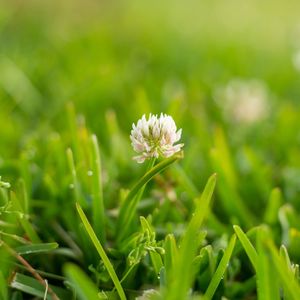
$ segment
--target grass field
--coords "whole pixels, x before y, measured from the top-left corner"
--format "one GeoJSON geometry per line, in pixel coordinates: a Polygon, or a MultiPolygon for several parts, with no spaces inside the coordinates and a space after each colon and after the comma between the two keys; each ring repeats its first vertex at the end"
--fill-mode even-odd
{"type": "Polygon", "coordinates": [[[58,300],[130,299],[147,300],[223,299],[300,300],[300,290],[300,1],[291,0],[286,3],[276,0],[230,1],[124,1],[71,1],[3,0],[0,6],[0,300],[51,299],[58,300]],[[129,139],[132,127],[145,114],[148,119],[150,113],[171,115],[182,132],[180,143],[184,143],[182,150],[167,158],[150,159],[140,164],[131,158],[136,155],[129,139]]]}

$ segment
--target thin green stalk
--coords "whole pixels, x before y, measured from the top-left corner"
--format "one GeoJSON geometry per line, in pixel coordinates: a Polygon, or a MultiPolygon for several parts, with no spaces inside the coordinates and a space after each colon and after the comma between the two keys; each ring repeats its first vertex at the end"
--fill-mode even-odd
{"type": "Polygon", "coordinates": [[[165,290],[166,295],[164,299],[170,300],[185,299],[189,289],[193,280],[193,261],[196,255],[197,250],[201,242],[205,236],[200,234],[200,228],[205,218],[209,212],[209,206],[216,183],[216,174],[213,174],[208,180],[208,181],[201,196],[197,199],[195,212],[187,227],[186,231],[180,243],[178,254],[175,261],[170,274],[167,274],[167,290],[165,290]]]}
{"type": "Polygon", "coordinates": [[[205,300],[209,300],[212,299],[216,291],[219,284],[223,277],[226,270],[234,248],[236,240],[236,235],[234,234],[231,238],[228,247],[227,247],[223,256],[216,270],[208,287],[205,293],[204,298],[205,300]]]}
{"type": "Polygon", "coordinates": [[[72,177],[72,189],[74,190],[74,194],[75,202],[77,202],[81,204],[83,206],[85,206],[86,203],[84,203],[82,197],[80,196],[80,192],[79,183],[75,166],[73,154],[72,150],[69,147],[66,152],[67,154],[67,160],[72,177]]]}
{"type": "MultiPolygon", "coordinates": [[[[118,236],[117,238],[119,243],[123,238],[124,234],[134,215],[139,199],[140,198],[134,199],[142,188],[156,175],[164,170],[179,159],[182,158],[182,152],[176,154],[169,158],[165,159],[153,167],[147,172],[145,173],[143,177],[139,179],[139,180],[130,191],[122,204],[120,211],[119,216],[117,227],[118,236]]],[[[151,167],[151,161],[150,164],[151,167]]]]}
{"type": "Polygon", "coordinates": [[[121,300],[126,300],[126,297],[124,291],[118,278],[112,265],[103,248],[92,227],[90,224],[79,203],[76,203],[76,207],[85,229],[88,235],[93,243],[103,262],[114,284],[119,295],[121,300]]]}
{"type": "MultiPolygon", "coordinates": [[[[141,199],[145,189],[146,185],[146,184],[140,188],[136,195],[128,205],[125,213],[123,219],[126,220],[126,221],[121,228],[121,230],[118,236],[119,240],[123,240],[121,239],[126,235],[127,231],[130,226],[132,220],[134,216],[134,214],[136,210],[137,205],[141,199]]],[[[146,171],[146,173],[149,172],[154,165],[156,160],[156,158],[152,158],[149,162],[146,171]]]]}
{"type": "Polygon", "coordinates": [[[257,264],[258,256],[256,251],[254,247],[250,241],[247,236],[242,230],[239,226],[235,225],[233,227],[235,232],[237,235],[242,245],[252,264],[255,270],[257,270],[257,264]]]}

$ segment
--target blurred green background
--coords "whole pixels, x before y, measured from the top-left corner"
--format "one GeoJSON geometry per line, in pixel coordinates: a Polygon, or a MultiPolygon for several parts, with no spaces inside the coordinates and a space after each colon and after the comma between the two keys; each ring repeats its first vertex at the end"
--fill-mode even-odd
{"type": "MultiPolygon", "coordinates": [[[[92,132],[98,136],[103,164],[103,178],[105,203],[108,214],[108,236],[113,240],[114,220],[123,188],[129,188],[143,173],[143,167],[130,160],[134,154],[129,139],[131,127],[143,114],[164,112],[173,116],[179,128],[183,128],[184,158],[180,163],[181,168],[173,168],[150,184],[138,209],[139,215],[153,215],[153,225],[162,239],[167,232],[181,233],[185,223],[193,211],[193,199],[202,189],[209,175],[218,172],[218,182],[211,215],[207,222],[208,240],[218,247],[223,243],[223,234],[232,234],[231,224],[239,224],[246,230],[264,222],[270,226],[275,241],[286,245],[293,261],[299,263],[300,227],[299,220],[300,200],[300,1],[258,0],[197,1],[193,0],[133,1],[75,1],[1,0],[0,6],[0,175],[20,194],[20,178],[24,179],[26,190],[31,201],[30,214],[42,240],[63,243],[48,223],[55,220],[70,232],[76,232],[78,225],[70,184],[72,180],[66,157],[66,149],[72,146],[81,189],[81,197],[89,203],[91,196],[90,162],[88,134],[92,132]]],[[[56,258],[52,272],[61,273],[61,267],[68,259],[56,258]]],[[[242,269],[240,280],[250,276],[251,271],[242,269]]],[[[88,266],[93,255],[86,251],[88,266]]],[[[133,230],[140,230],[137,221],[133,230]]],[[[142,277],[141,283],[150,282],[142,277]]]]}
{"type": "MultiPolygon", "coordinates": [[[[191,169],[206,175],[214,171],[207,166],[205,157],[213,142],[211,133],[214,127],[223,127],[233,148],[239,149],[245,144],[253,145],[262,155],[262,161],[271,160],[273,164],[300,164],[299,151],[299,138],[300,18],[300,1],[290,0],[287,4],[280,1],[233,1],[16,1],[2,1],[0,5],[0,118],[1,122],[0,141],[0,161],[16,158],[31,138],[44,138],[54,131],[68,131],[65,118],[66,104],[71,101],[75,104],[76,111],[86,117],[87,126],[98,135],[104,152],[109,156],[110,131],[107,124],[110,112],[114,112],[122,130],[123,137],[129,151],[129,134],[131,126],[143,113],[170,113],[183,130],[183,137],[190,159],[184,163],[190,165],[191,169]],[[233,86],[237,98],[241,98],[239,93],[248,93],[257,82],[259,87],[258,94],[267,99],[268,112],[263,120],[243,122],[243,117],[236,117],[233,111],[236,104],[230,104],[225,90],[233,86]]],[[[249,108],[237,108],[247,113],[249,108]]]]}

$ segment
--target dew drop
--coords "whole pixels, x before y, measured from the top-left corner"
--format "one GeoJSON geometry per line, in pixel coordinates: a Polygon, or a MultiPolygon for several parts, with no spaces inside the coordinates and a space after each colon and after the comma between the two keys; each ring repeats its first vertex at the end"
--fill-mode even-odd
{"type": "Polygon", "coordinates": [[[92,176],[93,175],[93,171],[92,170],[88,170],[87,173],[88,176],[92,176]]]}

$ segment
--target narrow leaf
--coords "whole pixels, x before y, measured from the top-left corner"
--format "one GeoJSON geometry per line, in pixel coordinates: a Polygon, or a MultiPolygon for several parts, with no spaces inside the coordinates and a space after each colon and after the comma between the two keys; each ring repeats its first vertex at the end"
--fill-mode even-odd
{"type": "Polygon", "coordinates": [[[82,270],[77,266],[69,263],[64,266],[64,272],[69,279],[73,284],[73,287],[81,300],[99,300],[98,294],[98,290],[96,286],[94,284],[82,270]]]}
{"type": "Polygon", "coordinates": [[[35,244],[20,246],[16,248],[15,249],[16,252],[21,255],[28,254],[32,254],[44,252],[48,252],[57,248],[58,248],[58,244],[56,243],[42,243],[40,244],[35,244]]]}
{"type": "Polygon", "coordinates": [[[229,261],[231,257],[236,241],[236,235],[233,235],[230,240],[229,244],[225,251],[223,256],[216,270],[208,287],[206,291],[204,296],[205,300],[211,300],[218,286],[221,281],[228,266],[229,261]]]}
{"type": "Polygon", "coordinates": [[[101,171],[102,173],[101,164],[100,152],[96,134],[91,136],[92,161],[93,183],[92,181],[93,195],[92,209],[93,215],[93,226],[97,235],[102,243],[105,243],[105,220],[104,218],[105,216],[103,199],[102,182],[102,178],[101,171]]]}
{"type": "Polygon", "coordinates": [[[193,279],[193,261],[196,255],[197,249],[205,235],[200,235],[200,228],[205,218],[209,212],[209,206],[216,182],[216,174],[213,174],[209,179],[200,198],[196,199],[196,207],[195,212],[187,227],[186,231],[180,243],[179,252],[176,260],[170,274],[167,274],[167,291],[165,297],[168,300],[185,299],[189,288],[193,279]]]}
{"type": "Polygon", "coordinates": [[[112,265],[95,233],[90,224],[81,207],[78,203],[76,203],[76,207],[82,222],[83,222],[84,227],[89,237],[93,243],[103,262],[116,288],[121,300],[126,300],[126,297],[124,291],[118,278],[112,265]]]}
{"type": "Polygon", "coordinates": [[[257,269],[257,253],[254,247],[250,241],[247,236],[242,230],[239,226],[235,225],[233,227],[242,245],[252,264],[255,270],[257,269]]]}

